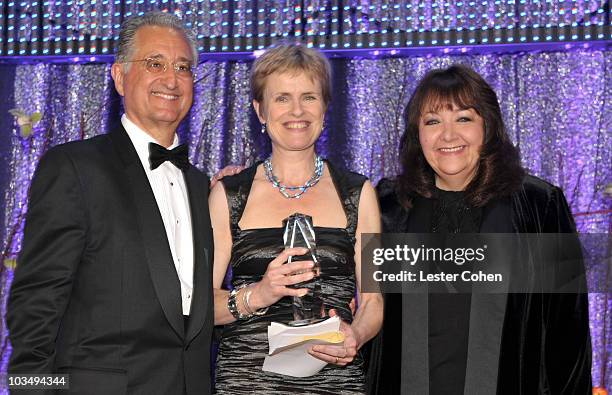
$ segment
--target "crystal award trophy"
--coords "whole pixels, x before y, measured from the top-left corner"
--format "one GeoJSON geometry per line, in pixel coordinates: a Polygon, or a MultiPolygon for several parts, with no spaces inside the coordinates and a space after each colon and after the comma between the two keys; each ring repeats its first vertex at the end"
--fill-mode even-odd
{"type": "Polygon", "coordinates": [[[316,247],[315,234],[311,217],[300,213],[295,213],[283,221],[284,229],[283,241],[286,248],[303,247],[307,248],[309,252],[303,255],[290,256],[286,264],[298,261],[311,260],[314,262],[315,277],[308,281],[296,284],[292,288],[304,288],[308,289],[308,293],[301,297],[294,296],[292,304],[294,320],[288,323],[290,326],[300,326],[312,324],[321,321],[325,318],[325,312],[321,293],[320,266],[316,254],[316,247]]]}

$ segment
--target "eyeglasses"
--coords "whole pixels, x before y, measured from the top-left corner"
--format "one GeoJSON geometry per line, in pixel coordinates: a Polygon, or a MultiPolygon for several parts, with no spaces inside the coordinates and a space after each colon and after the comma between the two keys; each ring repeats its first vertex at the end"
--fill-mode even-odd
{"type": "Polygon", "coordinates": [[[133,60],[124,62],[124,63],[141,62],[145,62],[145,67],[147,72],[154,74],[159,74],[167,71],[169,63],[171,65],[175,72],[178,77],[191,78],[193,75],[193,66],[190,61],[170,62],[161,59],[153,58],[144,58],[146,59],[133,60]]]}

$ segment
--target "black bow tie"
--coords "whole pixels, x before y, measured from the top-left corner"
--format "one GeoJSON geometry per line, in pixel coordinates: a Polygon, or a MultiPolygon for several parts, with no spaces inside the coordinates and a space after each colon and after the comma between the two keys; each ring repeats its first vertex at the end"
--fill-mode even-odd
{"type": "Polygon", "coordinates": [[[166,161],[170,161],[172,163],[178,168],[184,171],[188,169],[189,165],[188,154],[188,147],[185,145],[180,145],[171,150],[169,150],[160,145],[153,143],[149,143],[149,161],[151,170],[154,170],[166,161]]]}

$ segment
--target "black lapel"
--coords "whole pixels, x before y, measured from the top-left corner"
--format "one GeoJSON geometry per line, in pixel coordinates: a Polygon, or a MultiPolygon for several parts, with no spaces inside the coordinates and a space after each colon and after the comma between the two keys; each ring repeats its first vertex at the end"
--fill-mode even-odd
{"type": "MultiPolygon", "coordinates": [[[[402,356],[401,361],[402,367],[401,394],[427,395],[429,391],[429,361],[428,344],[429,338],[428,328],[429,322],[428,295],[427,291],[419,293],[402,293],[402,314],[404,318],[402,328],[402,356]]],[[[406,233],[429,233],[431,229],[432,199],[415,198],[408,219],[406,233]]]]}
{"type": "MultiPolygon", "coordinates": [[[[493,394],[497,392],[497,382],[502,332],[504,323],[507,301],[507,293],[488,293],[478,292],[478,283],[474,283],[471,304],[467,362],[466,368],[465,394],[493,394]]],[[[479,233],[513,233],[514,229],[512,221],[512,209],[509,199],[501,199],[483,208],[483,217],[479,233]]],[[[508,285],[507,281],[503,284],[508,285]]]]}
{"type": "Polygon", "coordinates": [[[184,321],[182,315],[180,284],[173,261],[162,218],[153,193],[144,170],[133,145],[126,131],[122,128],[109,134],[123,162],[134,200],[140,231],[153,285],[162,308],[169,323],[180,337],[184,338],[184,321]]]}
{"type": "Polygon", "coordinates": [[[425,292],[421,293],[402,293],[402,315],[404,319],[402,334],[402,348],[401,369],[402,373],[401,382],[401,394],[427,395],[429,392],[429,367],[428,344],[428,316],[429,312],[428,305],[428,294],[425,292]]]}
{"type": "Polygon", "coordinates": [[[191,215],[194,255],[194,261],[193,298],[191,304],[190,316],[186,336],[187,345],[199,333],[203,326],[212,296],[211,287],[211,264],[212,254],[211,247],[212,239],[210,221],[208,209],[208,180],[192,166],[184,174],[188,192],[191,215]]]}

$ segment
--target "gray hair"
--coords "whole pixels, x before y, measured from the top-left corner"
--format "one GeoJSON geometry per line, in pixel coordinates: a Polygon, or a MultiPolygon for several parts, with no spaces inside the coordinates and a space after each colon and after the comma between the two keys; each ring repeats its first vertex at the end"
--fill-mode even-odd
{"type": "Polygon", "coordinates": [[[141,27],[150,26],[167,27],[183,34],[185,37],[191,49],[194,63],[198,62],[198,50],[196,41],[193,32],[185,28],[183,22],[176,15],[158,11],[152,11],[139,16],[132,17],[125,20],[121,26],[117,52],[115,58],[115,63],[124,63],[130,60],[135,49],[134,44],[136,33],[141,27]]]}

